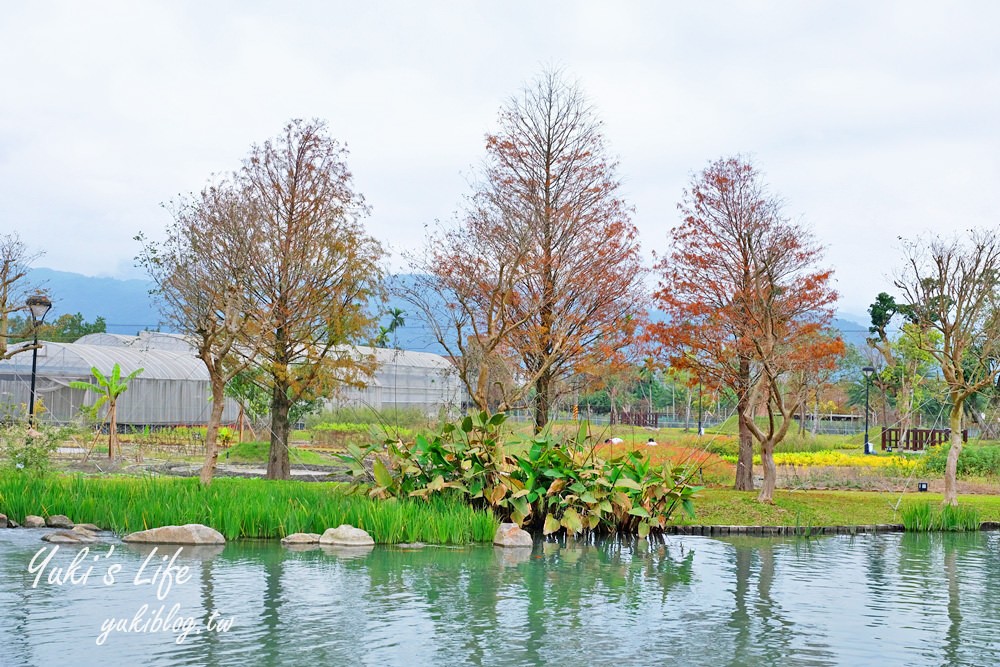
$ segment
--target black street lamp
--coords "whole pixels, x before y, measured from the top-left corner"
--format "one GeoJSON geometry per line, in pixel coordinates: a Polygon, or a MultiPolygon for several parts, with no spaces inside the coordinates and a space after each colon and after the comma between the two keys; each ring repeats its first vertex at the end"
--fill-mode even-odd
{"type": "Polygon", "coordinates": [[[38,340],[38,328],[52,305],[50,300],[42,294],[36,294],[27,299],[26,304],[31,314],[33,325],[33,338],[34,342],[29,403],[28,415],[29,427],[34,429],[34,413],[36,393],[36,383],[38,340]]]}
{"type": "Polygon", "coordinates": [[[699,380],[698,405],[698,433],[699,437],[705,434],[704,433],[702,423],[702,383],[700,379],[699,380]]]}
{"type": "Polygon", "coordinates": [[[873,454],[869,439],[869,393],[870,379],[875,370],[873,366],[866,366],[861,369],[865,379],[865,421],[864,454],[873,454]]]}

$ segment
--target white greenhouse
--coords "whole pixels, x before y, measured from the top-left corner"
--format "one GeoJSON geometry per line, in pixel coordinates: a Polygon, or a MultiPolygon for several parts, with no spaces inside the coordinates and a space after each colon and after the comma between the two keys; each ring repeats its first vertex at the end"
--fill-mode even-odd
{"type": "MultiPolygon", "coordinates": [[[[36,413],[41,421],[67,423],[79,416],[81,407],[92,405],[98,397],[96,393],[70,388],[71,381],[90,381],[92,366],[107,375],[117,362],[124,376],[139,368],[145,369],[129,385],[118,401],[118,423],[131,426],[196,425],[207,423],[211,407],[208,374],[203,362],[194,356],[192,348],[181,335],[143,331],[139,336],[112,334],[90,334],[73,343],[42,342],[38,353],[36,383],[36,413]]],[[[361,347],[356,350],[362,355],[375,355],[379,367],[364,388],[346,388],[328,402],[333,405],[364,405],[379,410],[394,407],[419,409],[429,414],[460,409],[465,395],[454,367],[445,357],[430,353],[361,347]]],[[[12,419],[23,418],[30,394],[32,353],[28,350],[0,363],[0,414],[12,419]]],[[[239,407],[234,401],[227,399],[222,422],[231,424],[238,419],[239,407]]]]}
{"type": "MultiPolygon", "coordinates": [[[[38,351],[36,383],[36,413],[41,421],[67,423],[79,416],[81,407],[92,405],[98,398],[98,394],[69,387],[71,381],[92,381],[91,367],[95,367],[105,375],[110,374],[114,365],[119,364],[123,377],[140,368],[144,371],[131,381],[128,388],[118,400],[117,419],[121,425],[193,425],[207,423],[211,409],[208,373],[203,363],[188,351],[178,352],[140,344],[141,337],[97,335],[83,337],[91,342],[64,343],[44,342],[38,351]]],[[[0,362],[0,405],[5,413],[12,416],[23,413],[30,394],[32,353],[28,351],[0,362]]],[[[228,400],[222,421],[231,423],[238,418],[238,405],[228,400]]]]}
{"type": "Polygon", "coordinates": [[[357,347],[359,355],[374,355],[377,363],[377,369],[364,388],[344,388],[329,404],[336,406],[364,406],[379,410],[391,408],[418,409],[429,415],[436,415],[441,409],[455,413],[460,410],[467,394],[459,379],[455,366],[445,357],[432,353],[379,348],[357,347]]]}

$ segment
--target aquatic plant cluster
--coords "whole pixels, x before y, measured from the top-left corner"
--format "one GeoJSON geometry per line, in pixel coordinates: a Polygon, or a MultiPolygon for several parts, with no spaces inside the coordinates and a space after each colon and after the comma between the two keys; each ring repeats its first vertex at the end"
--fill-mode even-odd
{"type": "Polygon", "coordinates": [[[587,437],[586,422],[573,437],[556,437],[548,430],[529,438],[512,437],[503,427],[507,415],[481,412],[456,423],[447,422],[435,433],[417,436],[410,444],[396,439],[362,448],[352,444],[343,456],[357,482],[356,487],[374,498],[431,498],[441,496],[459,497],[476,508],[492,510],[499,519],[551,534],[562,530],[571,535],[586,531],[636,533],[643,537],[666,526],[673,512],[680,507],[693,515],[693,496],[700,488],[689,483],[698,466],[654,464],[639,450],[605,459],[598,455],[597,442],[587,437]]]}
{"type": "Polygon", "coordinates": [[[294,532],[323,532],[326,528],[349,524],[366,530],[379,543],[425,542],[435,544],[461,544],[491,541],[498,524],[489,511],[477,510],[455,499],[436,498],[428,502],[406,499],[386,502],[340,492],[343,485],[250,479],[219,479],[204,487],[195,479],[148,477],[97,477],[0,473],[0,511],[19,520],[30,514],[50,515],[65,514],[78,523],[89,522],[122,534],[160,526],[199,523],[215,528],[228,539],[283,537],[294,532]]]}
{"type": "Polygon", "coordinates": [[[980,529],[980,516],[978,508],[968,505],[947,505],[936,507],[932,507],[931,503],[915,503],[901,508],[902,521],[906,531],[913,532],[946,531],[976,531],[980,529]]]}

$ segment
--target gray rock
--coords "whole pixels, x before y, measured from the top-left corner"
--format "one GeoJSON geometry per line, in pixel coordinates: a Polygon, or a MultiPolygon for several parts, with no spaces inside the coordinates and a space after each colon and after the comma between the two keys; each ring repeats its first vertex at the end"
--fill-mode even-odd
{"type": "Polygon", "coordinates": [[[70,532],[76,534],[89,538],[96,539],[97,537],[96,532],[82,525],[78,524],[72,528],[70,532]]]}
{"type": "Polygon", "coordinates": [[[525,548],[529,548],[533,546],[533,540],[530,534],[522,529],[517,524],[511,523],[504,523],[499,526],[494,538],[493,544],[500,547],[525,548]]]}
{"type": "Polygon", "coordinates": [[[9,518],[8,518],[8,528],[17,528],[21,526],[14,520],[9,518]]]}
{"type": "Polygon", "coordinates": [[[321,535],[314,533],[303,533],[293,533],[281,539],[281,544],[287,545],[319,544],[321,535]]]}
{"type": "Polygon", "coordinates": [[[193,545],[212,544],[225,544],[225,539],[223,535],[210,527],[199,524],[188,524],[181,526],[167,526],[136,532],[123,537],[123,542],[140,543],[193,545]]]}
{"type": "Polygon", "coordinates": [[[9,527],[8,517],[4,514],[0,513],[0,528],[4,528],[9,527]]]}
{"type": "Polygon", "coordinates": [[[42,537],[42,541],[58,544],[87,544],[97,542],[96,536],[91,535],[87,535],[82,532],[60,530],[55,532],[49,533],[42,537]]]}
{"type": "Polygon", "coordinates": [[[49,527],[58,528],[69,529],[73,528],[75,524],[65,515],[51,515],[45,520],[45,525],[49,527]]]}
{"type": "Polygon", "coordinates": [[[77,523],[73,528],[80,528],[88,530],[92,532],[100,532],[102,529],[98,526],[92,523],[77,523]]]}
{"type": "Polygon", "coordinates": [[[423,549],[426,545],[421,542],[417,542],[413,543],[400,543],[396,545],[398,549],[412,550],[423,549]]]}
{"type": "Polygon", "coordinates": [[[40,528],[45,526],[45,519],[39,516],[35,515],[27,515],[24,520],[24,528],[40,528]]]}
{"type": "Polygon", "coordinates": [[[362,547],[374,545],[374,540],[366,531],[349,525],[344,524],[336,528],[328,528],[321,537],[319,541],[321,545],[334,545],[341,546],[362,547]]]}

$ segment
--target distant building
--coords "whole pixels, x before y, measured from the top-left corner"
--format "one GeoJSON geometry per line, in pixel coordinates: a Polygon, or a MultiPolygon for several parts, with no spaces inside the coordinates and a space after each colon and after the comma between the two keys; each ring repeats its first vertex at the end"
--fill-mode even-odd
{"type": "MultiPolygon", "coordinates": [[[[143,331],[139,336],[101,333],[84,336],[74,343],[43,342],[39,350],[36,389],[39,403],[36,411],[40,422],[69,423],[79,416],[81,407],[94,404],[99,395],[68,387],[71,380],[90,381],[92,366],[108,375],[116,362],[125,376],[138,368],[144,369],[118,401],[118,422],[123,425],[144,426],[206,424],[211,408],[208,372],[188,341],[182,335],[143,331]]],[[[415,408],[432,415],[441,410],[458,409],[465,397],[454,366],[443,357],[429,353],[357,347],[358,354],[374,354],[379,366],[366,387],[360,389],[347,387],[327,402],[331,405],[364,405],[381,411],[392,407],[415,408]]],[[[16,420],[22,419],[29,399],[32,353],[26,352],[0,362],[0,417],[16,420]]],[[[223,423],[232,423],[238,419],[239,409],[235,401],[227,398],[223,423]]]]}

